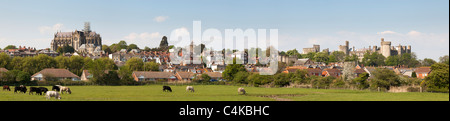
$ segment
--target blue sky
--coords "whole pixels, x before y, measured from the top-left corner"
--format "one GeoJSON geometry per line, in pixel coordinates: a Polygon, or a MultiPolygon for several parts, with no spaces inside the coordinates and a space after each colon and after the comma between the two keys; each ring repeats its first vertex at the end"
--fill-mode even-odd
{"type": "Polygon", "coordinates": [[[161,1],[139,0],[101,0],[89,1],[79,0],[75,1],[35,0],[0,0],[0,49],[10,44],[42,48],[48,48],[53,35],[56,31],[70,31],[83,29],[84,22],[89,21],[91,25],[91,29],[101,34],[104,44],[112,44],[124,39],[129,43],[135,43],[142,48],[146,46],[153,47],[158,46],[162,36],[169,36],[172,31],[180,28],[192,32],[192,21],[197,20],[202,21],[202,30],[213,28],[220,30],[241,28],[242,29],[279,29],[279,49],[284,51],[296,48],[301,51],[304,47],[312,47],[312,44],[320,44],[322,49],[338,50],[338,45],[343,45],[346,40],[350,41],[350,46],[361,48],[380,44],[380,38],[383,37],[394,45],[412,45],[412,50],[420,59],[427,58],[437,59],[441,56],[449,54],[449,0],[443,0],[277,0],[194,0],[161,1]]]}

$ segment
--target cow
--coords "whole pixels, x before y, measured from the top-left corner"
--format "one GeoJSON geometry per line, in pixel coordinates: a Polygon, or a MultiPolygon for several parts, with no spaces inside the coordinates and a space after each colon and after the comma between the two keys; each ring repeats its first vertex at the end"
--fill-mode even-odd
{"type": "Polygon", "coordinates": [[[238,94],[243,93],[241,94],[246,94],[246,92],[244,88],[240,87],[239,89],[238,87],[238,94]]]}
{"type": "Polygon", "coordinates": [[[186,91],[194,92],[195,91],[193,87],[194,86],[187,86],[186,89],[186,91]]]}
{"type": "Polygon", "coordinates": [[[4,85],[3,88],[3,92],[4,90],[11,91],[10,87],[8,85],[4,85]]]}
{"type": "Polygon", "coordinates": [[[62,95],[64,91],[65,92],[71,94],[71,89],[67,87],[63,86],[58,87],[60,88],[60,92],[62,95]]]}
{"type": "Polygon", "coordinates": [[[163,86],[163,92],[169,91],[172,92],[171,87],[169,86],[163,86]]]}
{"type": "Polygon", "coordinates": [[[45,94],[48,90],[47,88],[43,87],[39,87],[39,88],[41,91],[42,92],[45,94]]]}
{"type": "Polygon", "coordinates": [[[36,94],[42,95],[41,89],[36,87],[30,87],[29,95],[33,94],[34,91],[36,94]]]}
{"type": "Polygon", "coordinates": [[[18,88],[16,85],[14,92],[14,93],[18,92],[19,94],[21,92],[26,93],[27,89],[26,86],[20,85],[18,88]]]}
{"type": "Polygon", "coordinates": [[[52,91],[60,91],[60,85],[55,85],[52,87],[52,91]]]}
{"type": "Polygon", "coordinates": [[[52,98],[50,97],[55,97],[55,99],[61,99],[61,97],[59,93],[60,92],[52,91],[47,91],[46,96],[44,96],[48,99],[52,98]]]}

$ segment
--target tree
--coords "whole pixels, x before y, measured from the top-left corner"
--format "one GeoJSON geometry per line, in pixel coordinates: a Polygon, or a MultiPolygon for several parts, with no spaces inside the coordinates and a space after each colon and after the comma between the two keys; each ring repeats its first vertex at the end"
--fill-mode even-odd
{"type": "Polygon", "coordinates": [[[330,60],[329,62],[342,62],[345,61],[346,55],[344,52],[340,51],[335,51],[331,53],[329,57],[329,61],[330,60]]]}
{"type": "Polygon", "coordinates": [[[5,53],[1,52],[3,53],[0,53],[0,68],[7,68],[7,67],[11,60],[11,57],[5,53]]]}
{"type": "Polygon", "coordinates": [[[242,71],[246,71],[243,65],[241,64],[235,64],[236,60],[237,59],[232,59],[234,60],[234,64],[230,64],[227,66],[226,67],[223,73],[222,72],[222,77],[227,80],[230,81],[234,79],[234,75],[239,72],[242,71]]]}
{"type": "Polygon", "coordinates": [[[142,71],[144,66],[144,64],[142,60],[142,59],[135,57],[132,58],[126,61],[125,65],[123,65],[129,69],[129,70],[134,71],[142,71]]]}
{"type": "Polygon", "coordinates": [[[448,65],[449,65],[449,56],[447,55],[440,57],[439,60],[440,63],[444,63],[448,65]]]}
{"type": "Polygon", "coordinates": [[[161,41],[159,47],[160,48],[164,50],[168,49],[168,44],[167,37],[165,36],[163,36],[161,41]]]}
{"type": "Polygon", "coordinates": [[[449,66],[448,64],[440,63],[436,63],[431,66],[431,68],[432,72],[425,78],[426,85],[427,87],[427,91],[446,92],[448,92],[449,82],[449,66]]]}
{"type": "Polygon", "coordinates": [[[35,68],[40,71],[41,70],[42,70],[46,68],[55,68],[57,67],[57,63],[55,59],[54,58],[49,56],[45,54],[39,54],[39,55],[32,58],[35,58],[36,63],[34,64],[36,64],[35,68]]]}
{"type": "Polygon", "coordinates": [[[159,71],[159,64],[154,62],[148,62],[144,63],[144,69],[142,70],[147,71],[159,71]]]}
{"type": "Polygon", "coordinates": [[[57,64],[58,69],[59,68],[66,69],[70,67],[70,59],[67,57],[61,55],[56,57],[55,56],[55,60],[57,64]]]}
{"type": "Polygon", "coordinates": [[[4,49],[3,47],[4,50],[11,49],[16,49],[18,48],[14,45],[10,45],[6,46],[4,49]]]}
{"type": "Polygon", "coordinates": [[[355,85],[360,89],[365,89],[369,87],[369,83],[367,81],[368,77],[369,79],[369,74],[364,72],[365,73],[360,74],[359,77],[353,79],[353,84],[357,84],[355,85]]]}
{"type": "Polygon", "coordinates": [[[382,68],[377,68],[373,73],[373,78],[371,81],[371,86],[369,86],[373,89],[377,89],[378,87],[383,88],[387,90],[391,89],[390,88],[390,86],[399,86],[400,84],[400,78],[395,73],[395,72],[388,69],[382,68]]]}
{"type": "Polygon", "coordinates": [[[17,56],[19,57],[15,57],[10,61],[8,70],[21,70],[23,69],[22,64],[23,66],[23,57],[17,56]]]}
{"type": "Polygon", "coordinates": [[[236,83],[244,84],[248,84],[247,77],[248,79],[249,73],[245,71],[241,71],[237,73],[234,75],[233,81],[236,83]]]}
{"type": "Polygon", "coordinates": [[[400,61],[399,63],[400,59],[399,56],[395,55],[391,56],[390,56],[386,59],[385,64],[388,66],[395,66],[400,65],[400,61]]]}
{"type": "Polygon", "coordinates": [[[88,68],[90,69],[88,69],[91,75],[93,76],[91,80],[93,82],[96,84],[105,84],[106,80],[104,80],[104,76],[107,74],[105,74],[105,70],[107,70],[107,68],[106,64],[104,64],[102,60],[98,59],[99,60],[95,60],[88,63],[88,68]]]}
{"type": "Polygon", "coordinates": [[[329,57],[328,58],[328,53],[324,52],[318,52],[320,53],[316,53],[313,59],[315,60],[313,61],[320,62],[328,63],[329,57]]]}
{"type": "Polygon", "coordinates": [[[127,46],[127,51],[129,51],[133,49],[139,49],[139,47],[135,44],[131,44],[127,46]]]}
{"type": "Polygon", "coordinates": [[[420,62],[421,64],[421,66],[430,66],[436,63],[437,62],[432,59],[426,58],[420,62]]]}
{"type": "Polygon", "coordinates": [[[70,63],[68,64],[69,68],[69,72],[70,71],[75,74],[79,76],[81,76],[82,72],[85,67],[84,68],[85,63],[84,59],[86,58],[79,56],[71,56],[69,59],[70,63]]]}
{"type": "Polygon", "coordinates": [[[367,51],[364,55],[364,59],[363,57],[362,62],[364,65],[371,66],[381,66],[385,65],[385,57],[381,54],[380,54],[377,52],[372,53],[368,52],[367,51]]]}
{"type": "Polygon", "coordinates": [[[290,55],[288,56],[293,56],[299,58],[301,58],[302,57],[300,53],[295,49],[291,50],[289,50],[284,54],[290,55]]]}
{"type": "Polygon", "coordinates": [[[283,87],[289,85],[290,81],[290,79],[291,79],[289,74],[285,73],[279,73],[277,74],[276,74],[272,77],[274,78],[273,81],[274,79],[273,84],[276,86],[283,87]]]}
{"type": "Polygon", "coordinates": [[[415,67],[419,66],[420,62],[418,61],[416,56],[415,53],[405,53],[401,55],[399,59],[399,64],[402,65],[407,65],[409,67],[415,67]]]}
{"type": "Polygon", "coordinates": [[[105,53],[109,53],[109,54],[113,53],[113,52],[109,46],[107,45],[102,45],[102,49],[105,53]]]}

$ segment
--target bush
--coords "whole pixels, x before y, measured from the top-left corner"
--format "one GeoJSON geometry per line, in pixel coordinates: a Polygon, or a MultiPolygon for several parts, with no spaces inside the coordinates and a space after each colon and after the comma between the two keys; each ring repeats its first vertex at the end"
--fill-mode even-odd
{"type": "Polygon", "coordinates": [[[420,92],[420,87],[408,87],[407,90],[409,92],[420,92]]]}

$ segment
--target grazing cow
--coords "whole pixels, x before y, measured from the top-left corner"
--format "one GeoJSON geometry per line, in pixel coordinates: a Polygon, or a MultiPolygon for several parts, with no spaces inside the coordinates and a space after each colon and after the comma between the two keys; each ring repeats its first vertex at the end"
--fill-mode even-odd
{"type": "Polygon", "coordinates": [[[62,95],[64,91],[65,92],[71,94],[71,92],[70,88],[64,86],[60,86],[60,92],[62,95]]]}
{"type": "Polygon", "coordinates": [[[193,86],[187,86],[186,89],[186,91],[194,92],[194,90],[193,86]]]}
{"type": "Polygon", "coordinates": [[[172,92],[171,87],[169,86],[163,86],[163,92],[169,91],[172,92]]]}
{"type": "Polygon", "coordinates": [[[6,90],[11,91],[10,87],[8,85],[4,85],[3,87],[3,91],[6,90]]]}
{"type": "Polygon", "coordinates": [[[48,99],[52,98],[50,97],[55,97],[55,99],[61,99],[61,97],[59,93],[55,91],[47,91],[46,96],[44,96],[48,99]]]}
{"type": "Polygon", "coordinates": [[[52,87],[52,91],[60,91],[60,85],[55,85],[52,87]]]}
{"type": "Polygon", "coordinates": [[[18,88],[16,85],[14,92],[14,93],[18,92],[19,94],[21,92],[26,93],[27,89],[26,86],[20,85],[18,88]]]}
{"type": "Polygon", "coordinates": [[[243,93],[241,94],[246,94],[246,92],[244,88],[240,87],[239,89],[238,87],[238,94],[243,93]]]}
{"type": "Polygon", "coordinates": [[[47,88],[43,87],[39,87],[39,88],[41,91],[42,92],[45,94],[48,90],[47,88]]]}
{"type": "Polygon", "coordinates": [[[30,87],[29,95],[33,94],[34,91],[36,94],[42,95],[41,89],[36,87],[30,87]]]}

